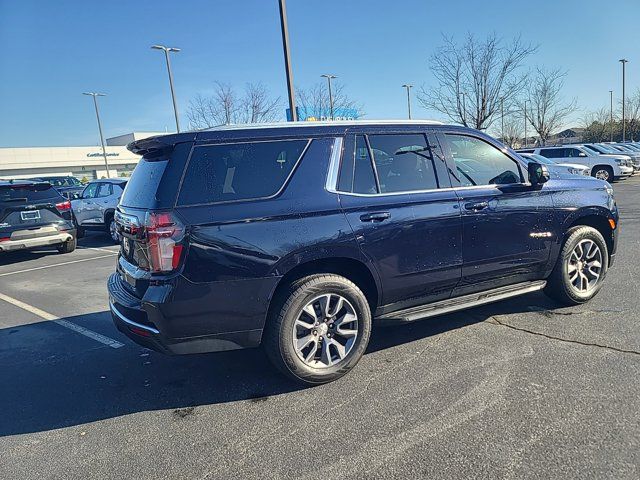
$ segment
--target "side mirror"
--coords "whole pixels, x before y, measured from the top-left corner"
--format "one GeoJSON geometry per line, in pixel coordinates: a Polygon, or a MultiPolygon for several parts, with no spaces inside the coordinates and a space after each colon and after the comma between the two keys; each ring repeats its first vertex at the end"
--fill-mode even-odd
{"type": "Polygon", "coordinates": [[[74,200],[76,200],[82,198],[82,195],[79,193],[74,193],[71,195],[71,199],[74,200]]]}
{"type": "Polygon", "coordinates": [[[548,170],[546,166],[535,162],[528,163],[528,173],[529,181],[533,186],[538,185],[545,183],[550,179],[550,175],[548,170]]]}
{"type": "Polygon", "coordinates": [[[578,156],[581,157],[587,157],[587,154],[583,152],[580,152],[578,156]]]}

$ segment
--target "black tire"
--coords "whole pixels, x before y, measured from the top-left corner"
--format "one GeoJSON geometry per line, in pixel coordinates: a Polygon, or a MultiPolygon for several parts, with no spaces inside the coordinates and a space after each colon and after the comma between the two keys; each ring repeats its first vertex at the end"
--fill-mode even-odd
{"type": "Polygon", "coordinates": [[[76,238],[73,238],[62,244],[57,246],[58,251],[63,254],[69,253],[73,252],[76,248],[77,242],[76,238]]]}
{"type": "Polygon", "coordinates": [[[610,182],[614,182],[614,172],[612,166],[602,165],[598,165],[592,168],[592,176],[610,182]]]}
{"type": "MultiPolygon", "coordinates": [[[[317,274],[305,277],[292,283],[276,299],[266,326],[263,341],[263,347],[269,359],[282,373],[300,383],[311,385],[316,385],[334,381],[349,372],[359,361],[368,346],[372,323],[369,304],[364,294],[353,282],[341,276],[333,274],[317,274]],[[353,310],[357,317],[357,334],[345,356],[332,365],[315,368],[305,363],[296,351],[294,344],[296,321],[302,314],[302,309],[316,298],[324,295],[335,295],[343,298],[353,310]]],[[[327,334],[331,338],[331,331],[327,334]]],[[[336,311],[334,319],[338,316],[336,311]]],[[[316,345],[322,345],[321,341],[316,345]]]]}
{"type": "Polygon", "coordinates": [[[110,212],[105,218],[105,229],[111,240],[115,244],[119,244],[120,240],[119,236],[116,231],[114,235],[115,224],[114,215],[110,212]]]}
{"type": "Polygon", "coordinates": [[[565,305],[576,305],[584,303],[590,300],[598,293],[601,288],[608,269],[608,250],[605,240],[598,230],[588,226],[577,226],[568,231],[562,248],[553,271],[547,280],[547,284],[544,291],[550,297],[565,305]],[[601,267],[599,273],[599,277],[593,287],[581,292],[571,281],[569,270],[570,259],[578,244],[585,240],[590,240],[597,245],[601,253],[601,267]]]}

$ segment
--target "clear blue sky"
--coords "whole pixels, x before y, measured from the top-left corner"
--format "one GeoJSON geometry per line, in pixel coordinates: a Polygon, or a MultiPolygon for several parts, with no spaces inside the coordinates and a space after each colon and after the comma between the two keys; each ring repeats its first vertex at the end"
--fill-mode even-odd
{"type": "MultiPolygon", "coordinates": [[[[106,137],[137,130],[162,130],[174,127],[164,60],[161,53],[148,48],[155,42],[183,48],[172,60],[179,106],[183,114],[190,98],[199,93],[208,94],[215,79],[242,88],[247,81],[262,81],[276,96],[286,97],[277,0],[139,1],[68,1],[0,0],[0,41],[3,47],[0,64],[0,146],[94,145],[99,141],[91,99],[80,94],[84,91],[105,91],[109,96],[100,100],[106,137]]],[[[441,33],[463,36],[468,30],[481,37],[493,31],[507,39],[519,34],[541,47],[528,64],[567,68],[565,97],[576,98],[583,111],[608,105],[608,90],[613,89],[617,99],[621,94],[621,76],[618,58],[628,57],[627,80],[628,92],[640,87],[640,0],[540,0],[536,2],[459,0],[436,2],[421,0],[287,0],[295,84],[304,87],[320,80],[319,74],[329,72],[338,75],[350,95],[363,104],[368,118],[403,118],[405,113],[403,82],[428,85],[433,82],[426,59],[441,42],[441,33]]],[[[420,109],[414,101],[415,117],[438,118],[436,113],[420,109]]]]}

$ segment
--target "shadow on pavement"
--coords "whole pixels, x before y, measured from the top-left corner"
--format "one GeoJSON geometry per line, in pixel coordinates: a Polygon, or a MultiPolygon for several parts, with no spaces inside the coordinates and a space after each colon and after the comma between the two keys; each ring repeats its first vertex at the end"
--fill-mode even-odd
{"type": "MultiPolygon", "coordinates": [[[[107,347],[50,322],[42,322],[0,330],[0,383],[2,390],[0,397],[0,437],[63,428],[144,411],[176,409],[176,416],[196,406],[241,401],[256,402],[270,396],[283,394],[304,388],[284,378],[273,369],[260,349],[187,356],[165,356],[140,347],[119,334],[109,334],[126,345],[117,349],[107,347]]],[[[540,293],[459,313],[405,325],[374,329],[367,353],[375,352],[483,321],[492,315],[527,311],[530,305],[545,308],[553,308],[549,300],[540,293]]],[[[108,311],[65,318],[70,322],[95,330],[111,321],[108,311]]]]}

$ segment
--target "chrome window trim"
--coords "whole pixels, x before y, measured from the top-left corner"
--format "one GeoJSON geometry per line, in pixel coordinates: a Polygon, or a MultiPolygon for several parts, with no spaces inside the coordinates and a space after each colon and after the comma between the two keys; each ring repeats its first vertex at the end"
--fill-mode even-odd
{"type": "Polygon", "coordinates": [[[286,188],[310,146],[314,138],[284,138],[282,139],[273,139],[238,141],[230,141],[202,144],[196,144],[192,146],[188,159],[183,170],[176,197],[174,204],[174,208],[187,208],[214,205],[226,204],[270,199],[278,197],[286,188]],[[211,146],[244,144],[273,142],[296,141],[304,141],[305,139],[307,142],[284,182],[278,191],[273,194],[268,196],[219,201],[207,202],[186,205],[178,203],[179,198],[191,159],[196,148],[211,146]]]}
{"type": "Polygon", "coordinates": [[[325,188],[328,192],[334,193],[338,193],[337,186],[343,147],[343,137],[335,137],[332,149],[325,188]]]}

